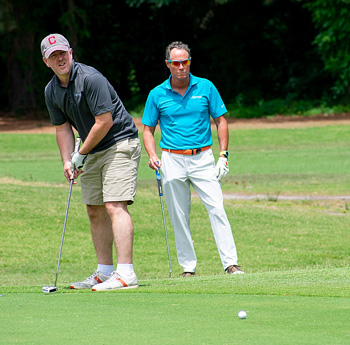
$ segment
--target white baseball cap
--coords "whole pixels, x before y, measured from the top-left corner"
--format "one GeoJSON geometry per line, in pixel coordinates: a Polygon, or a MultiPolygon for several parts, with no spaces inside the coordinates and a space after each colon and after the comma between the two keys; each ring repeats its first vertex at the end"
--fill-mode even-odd
{"type": "Polygon", "coordinates": [[[70,45],[68,41],[63,35],[59,34],[55,33],[57,34],[51,34],[47,36],[42,40],[41,45],[41,50],[42,56],[46,58],[46,59],[55,51],[59,50],[63,51],[67,51],[70,49],[70,45]]]}

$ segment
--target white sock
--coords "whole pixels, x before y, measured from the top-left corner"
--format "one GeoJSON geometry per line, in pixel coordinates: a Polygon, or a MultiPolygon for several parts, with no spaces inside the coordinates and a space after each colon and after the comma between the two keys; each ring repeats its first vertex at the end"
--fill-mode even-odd
{"type": "Polygon", "coordinates": [[[135,274],[133,266],[133,264],[122,264],[118,263],[117,266],[116,272],[121,275],[123,276],[124,275],[130,276],[135,274]]]}
{"type": "Polygon", "coordinates": [[[110,276],[111,274],[114,270],[114,265],[108,265],[98,264],[97,270],[98,270],[103,274],[107,276],[110,276]]]}

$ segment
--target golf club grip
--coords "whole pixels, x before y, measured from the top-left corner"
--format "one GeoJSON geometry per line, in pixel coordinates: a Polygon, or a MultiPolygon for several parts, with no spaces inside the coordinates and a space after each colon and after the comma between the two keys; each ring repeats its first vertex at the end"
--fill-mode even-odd
{"type": "MultiPolygon", "coordinates": [[[[73,154],[72,155],[77,152],[79,151],[80,146],[81,142],[81,138],[78,136],[76,139],[74,150],[73,154]]],[[[72,170],[73,176],[72,180],[74,180],[74,166],[73,164],[71,168],[72,170]]]]}
{"type": "MultiPolygon", "coordinates": [[[[162,189],[161,176],[160,172],[160,168],[159,168],[155,170],[156,174],[157,181],[158,187],[159,196],[162,196],[163,194],[162,189]]],[[[159,163],[158,161],[157,163],[159,163]]]]}
{"type": "Polygon", "coordinates": [[[79,148],[81,143],[81,139],[82,138],[78,137],[77,136],[75,144],[74,153],[78,152],[79,150],[79,148]]]}
{"type": "Polygon", "coordinates": [[[160,179],[157,179],[158,188],[159,196],[162,196],[163,194],[162,188],[162,184],[160,179]]]}
{"type": "Polygon", "coordinates": [[[156,171],[155,169],[156,175],[157,180],[161,180],[160,169],[159,167],[156,171]]]}

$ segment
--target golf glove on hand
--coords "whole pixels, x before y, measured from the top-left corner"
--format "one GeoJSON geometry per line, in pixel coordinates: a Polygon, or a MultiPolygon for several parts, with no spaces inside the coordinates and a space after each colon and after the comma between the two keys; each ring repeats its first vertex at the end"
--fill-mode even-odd
{"type": "Polygon", "coordinates": [[[76,152],[72,154],[72,166],[76,169],[82,169],[84,165],[85,161],[87,157],[87,155],[80,154],[79,152],[76,152]]]}
{"type": "Polygon", "coordinates": [[[218,181],[222,181],[220,180],[225,177],[229,171],[229,168],[228,161],[226,157],[219,157],[219,158],[216,165],[216,176],[218,181]]]}

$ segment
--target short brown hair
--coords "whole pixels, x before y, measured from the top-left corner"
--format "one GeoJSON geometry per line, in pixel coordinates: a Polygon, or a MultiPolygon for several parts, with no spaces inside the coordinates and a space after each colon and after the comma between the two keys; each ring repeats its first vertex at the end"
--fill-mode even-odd
{"type": "Polygon", "coordinates": [[[165,54],[165,58],[168,60],[170,60],[170,54],[171,50],[175,48],[178,49],[184,49],[188,54],[188,58],[192,57],[191,56],[190,53],[190,49],[187,44],[182,43],[184,42],[178,41],[174,41],[167,46],[165,54]]]}

